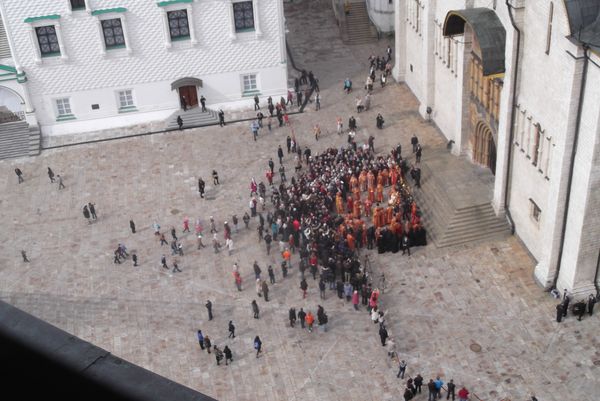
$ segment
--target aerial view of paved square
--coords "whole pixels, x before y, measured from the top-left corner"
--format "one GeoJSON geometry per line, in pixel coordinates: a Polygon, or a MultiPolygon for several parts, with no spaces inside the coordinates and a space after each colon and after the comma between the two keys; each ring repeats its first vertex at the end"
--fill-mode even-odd
{"type": "Polygon", "coordinates": [[[600,257],[600,40],[589,33],[600,22],[600,5],[585,8],[591,16],[572,17],[584,2],[542,1],[487,1],[361,0],[228,1],[179,0],[154,3],[155,12],[136,0],[126,9],[112,1],[70,1],[69,11],[52,11],[40,0],[21,13],[13,0],[0,0],[6,52],[0,66],[9,83],[0,82],[0,151],[6,154],[0,165],[0,299],[114,355],[218,400],[433,400],[438,398],[487,401],[595,400],[600,392],[600,338],[596,303],[600,257]],[[257,57],[240,55],[215,60],[200,77],[188,72],[186,61],[165,62],[165,68],[183,68],[160,81],[154,68],[142,72],[144,46],[151,42],[136,30],[144,17],[160,19],[156,43],[172,58],[215,50],[200,17],[222,22],[228,55],[248,50],[257,57]],[[99,67],[78,90],[78,47],[69,30],[87,18],[96,19],[92,35],[103,42],[97,60],[132,69],[130,83],[119,79],[104,97],[102,79],[118,72],[99,67]],[[25,156],[15,144],[19,124],[26,126],[25,156]],[[542,77],[535,57],[557,58],[542,77]],[[590,24],[575,41],[566,39],[575,23],[590,24]],[[545,33],[549,11],[555,32],[545,33]]]}

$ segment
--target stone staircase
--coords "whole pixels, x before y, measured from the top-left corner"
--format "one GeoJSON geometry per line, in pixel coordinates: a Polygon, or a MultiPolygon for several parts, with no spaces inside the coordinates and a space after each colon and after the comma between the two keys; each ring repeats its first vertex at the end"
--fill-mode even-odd
{"type": "MultiPolygon", "coordinates": [[[[445,173],[455,174],[460,178],[460,173],[455,169],[442,172],[441,177],[438,171],[424,162],[421,167],[421,189],[413,187],[413,194],[419,205],[422,213],[424,226],[427,228],[430,239],[439,247],[444,247],[478,241],[505,237],[510,235],[510,228],[505,219],[496,217],[490,199],[479,192],[478,196],[472,196],[472,193],[462,195],[448,190],[448,181],[443,175],[445,173]]],[[[444,152],[428,154],[430,158],[437,158],[442,157],[459,159],[444,152]]],[[[463,177],[467,182],[470,178],[463,177]]],[[[478,169],[481,167],[471,166],[478,169]]]]}
{"type": "Polygon", "coordinates": [[[371,24],[365,0],[358,2],[350,2],[351,6],[350,13],[345,16],[346,39],[346,43],[352,45],[370,43],[377,40],[377,32],[375,27],[371,24]]]}
{"type": "Polygon", "coordinates": [[[167,121],[167,130],[178,129],[177,121],[177,117],[181,116],[183,123],[183,128],[205,126],[217,124],[219,121],[217,112],[207,108],[207,112],[202,112],[200,107],[195,107],[185,111],[179,110],[170,116],[167,121]]]}
{"type": "Polygon", "coordinates": [[[0,124],[0,159],[4,159],[28,156],[35,156],[40,154],[41,133],[37,127],[30,127],[26,121],[16,121],[0,124]]]}

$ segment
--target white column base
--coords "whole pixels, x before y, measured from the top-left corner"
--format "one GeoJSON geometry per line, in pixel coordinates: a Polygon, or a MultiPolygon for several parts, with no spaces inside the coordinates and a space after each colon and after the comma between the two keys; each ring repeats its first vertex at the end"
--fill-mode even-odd
{"type": "MultiPolygon", "coordinates": [[[[552,284],[553,280],[553,275],[552,277],[553,272],[550,272],[549,265],[548,267],[547,262],[540,261],[536,266],[534,272],[534,278],[537,283],[542,287],[547,290],[549,290],[552,284]]],[[[561,292],[562,294],[562,289],[561,292]]]]}

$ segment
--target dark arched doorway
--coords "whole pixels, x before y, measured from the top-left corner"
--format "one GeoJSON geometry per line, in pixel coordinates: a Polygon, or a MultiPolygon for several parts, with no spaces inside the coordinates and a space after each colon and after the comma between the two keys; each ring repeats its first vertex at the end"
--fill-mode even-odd
{"type": "Polygon", "coordinates": [[[495,174],[496,160],[496,146],[492,132],[488,124],[483,121],[479,121],[477,124],[473,139],[473,160],[482,165],[489,167],[493,174],[495,174]]]}

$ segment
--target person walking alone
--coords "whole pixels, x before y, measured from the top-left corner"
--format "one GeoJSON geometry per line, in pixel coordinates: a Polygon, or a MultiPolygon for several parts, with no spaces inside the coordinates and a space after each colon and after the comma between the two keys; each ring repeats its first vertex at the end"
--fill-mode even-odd
{"type": "Polygon", "coordinates": [[[254,108],[255,112],[256,110],[260,110],[259,99],[258,95],[255,95],[254,98],[254,108]]]}
{"type": "Polygon", "coordinates": [[[18,182],[19,184],[23,182],[24,182],[23,174],[21,170],[19,168],[15,168],[15,174],[16,174],[18,178],[18,182]]]}
{"type": "Polygon", "coordinates": [[[212,306],[212,302],[209,300],[208,299],[205,305],[205,306],[207,309],[208,313],[208,317],[209,321],[213,319],[212,306]]]}
{"type": "Polygon", "coordinates": [[[54,183],[55,182],[54,173],[51,169],[50,167],[46,168],[48,169],[48,175],[51,182],[52,183],[54,183]]]}
{"type": "Polygon", "coordinates": [[[228,346],[226,345],[223,350],[223,352],[225,356],[225,362],[227,366],[229,361],[233,362],[232,353],[232,352],[228,346]]]}
{"type": "Polygon", "coordinates": [[[413,153],[416,153],[417,149],[417,145],[419,144],[419,141],[416,135],[417,134],[413,134],[413,135],[411,139],[411,143],[413,151],[413,153]]]}
{"type": "Polygon", "coordinates": [[[201,330],[197,330],[197,334],[198,342],[200,346],[201,350],[203,350],[205,349],[204,340],[204,335],[203,335],[201,330]]]}
{"type": "Polygon", "coordinates": [[[60,190],[65,188],[65,186],[63,182],[63,177],[62,179],[61,175],[58,175],[56,176],[58,180],[58,189],[60,190]]]}
{"type": "Polygon", "coordinates": [[[30,262],[26,254],[26,251],[25,250],[21,250],[21,254],[23,259],[23,262],[28,263],[30,262]]]}
{"type": "Polygon", "coordinates": [[[235,327],[232,321],[230,319],[228,326],[229,335],[228,338],[235,338],[235,327]]]}
{"type": "Polygon", "coordinates": [[[405,361],[406,360],[401,360],[401,361],[399,364],[399,370],[397,375],[397,379],[398,378],[404,379],[405,372],[407,365],[405,361]]]}
{"type": "Polygon", "coordinates": [[[303,278],[301,281],[300,285],[300,289],[302,290],[303,295],[303,299],[305,299],[307,294],[307,290],[308,286],[306,280],[303,278]]]}
{"type": "Polygon", "coordinates": [[[254,340],[254,349],[256,349],[256,358],[258,358],[260,353],[262,350],[262,342],[260,339],[258,335],[257,335],[254,340]]]}
{"type": "Polygon", "coordinates": [[[130,224],[130,228],[133,234],[137,233],[136,232],[136,229],[134,221],[130,219],[129,226],[130,224]]]}
{"type": "Polygon", "coordinates": [[[225,125],[224,112],[222,109],[219,109],[218,114],[219,119],[219,123],[220,127],[223,127],[225,125]]]}
{"type": "Polygon", "coordinates": [[[259,308],[257,303],[256,300],[253,300],[251,304],[253,312],[253,315],[254,319],[259,319],[259,308]]]}

